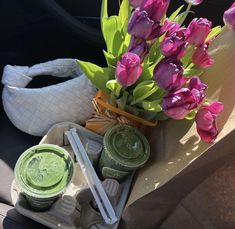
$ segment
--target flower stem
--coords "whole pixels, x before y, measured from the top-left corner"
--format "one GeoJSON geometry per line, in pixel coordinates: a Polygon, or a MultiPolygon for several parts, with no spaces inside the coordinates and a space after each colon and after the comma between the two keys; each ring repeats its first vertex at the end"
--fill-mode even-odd
{"type": "Polygon", "coordinates": [[[189,13],[192,6],[192,3],[189,3],[186,10],[184,15],[180,21],[180,25],[182,25],[184,22],[189,13]]]}

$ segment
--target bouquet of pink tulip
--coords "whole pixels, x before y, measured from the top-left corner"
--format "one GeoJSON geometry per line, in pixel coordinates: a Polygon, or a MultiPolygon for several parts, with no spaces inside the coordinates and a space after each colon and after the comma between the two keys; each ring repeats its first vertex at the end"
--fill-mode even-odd
{"type": "MultiPolygon", "coordinates": [[[[221,31],[220,25],[212,29],[212,23],[205,18],[194,18],[187,27],[183,25],[187,15],[191,12],[190,10],[191,6],[200,4],[203,0],[187,0],[188,6],[186,11],[182,12],[184,5],[180,7],[168,17],[165,15],[171,0],[123,0],[120,6],[119,14],[114,16],[108,16],[107,7],[107,0],[103,0],[101,14],[101,22],[103,35],[107,46],[107,51],[103,51],[107,62],[108,67],[103,68],[89,62],[78,61],[81,68],[93,84],[101,91],[108,95],[110,104],[125,111],[150,121],[161,120],[172,118],[178,120],[195,118],[199,135],[206,142],[213,142],[218,134],[218,130],[216,126],[216,117],[223,110],[223,106],[220,102],[216,102],[209,104],[206,99],[206,92],[207,86],[200,80],[199,76],[203,73],[204,69],[210,67],[213,63],[213,59],[208,52],[208,47],[212,41],[221,31]]],[[[234,12],[233,12],[225,13],[224,20],[228,24],[234,29],[234,12]]],[[[229,10],[234,11],[234,4],[229,10]]]]}

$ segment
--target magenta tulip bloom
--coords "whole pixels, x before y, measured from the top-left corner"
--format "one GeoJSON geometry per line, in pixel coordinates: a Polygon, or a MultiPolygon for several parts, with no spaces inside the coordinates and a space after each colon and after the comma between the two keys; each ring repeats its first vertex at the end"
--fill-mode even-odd
{"type": "Polygon", "coordinates": [[[205,93],[204,93],[207,88],[207,85],[202,83],[200,79],[197,77],[195,76],[191,78],[189,82],[188,87],[191,91],[191,92],[194,97],[195,101],[196,101],[197,105],[201,104],[203,100],[205,97],[205,93]]]}
{"type": "Polygon", "coordinates": [[[170,0],[144,0],[141,5],[141,9],[146,11],[151,19],[155,21],[155,22],[159,22],[163,17],[166,13],[170,3],[170,0]]]}
{"type": "Polygon", "coordinates": [[[144,0],[129,0],[131,7],[132,5],[135,9],[136,8],[140,7],[142,3],[144,0]]]}
{"type": "Polygon", "coordinates": [[[154,72],[155,79],[158,85],[162,88],[168,91],[171,91],[179,89],[184,85],[187,80],[187,79],[183,77],[183,68],[181,62],[175,59],[171,58],[167,59],[164,59],[155,67],[154,72]]]}
{"type": "Polygon", "coordinates": [[[137,55],[133,53],[128,52],[123,55],[121,60],[119,61],[118,61],[116,69],[116,78],[117,80],[122,86],[127,87],[132,85],[137,81],[141,74],[143,70],[143,68],[140,63],[140,57],[137,55]]]}
{"type": "Polygon", "coordinates": [[[162,35],[163,35],[162,31],[161,27],[162,28],[159,22],[155,22],[152,28],[152,33],[150,35],[147,40],[152,40],[161,36],[162,35]]]}
{"type": "Polygon", "coordinates": [[[195,101],[191,94],[191,91],[187,88],[183,88],[179,90],[169,94],[163,98],[163,100],[162,107],[166,115],[172,118],[177,120],[184,119],[190,112],[193,108],[195,103],[195,101]]]}
{"type": "Polygon", "coordinates": [[[161,29],[162,31],[162,33],[166,33],[167,38],[168,37],[180,29],[180,24],[176,22],[172,21],[171,21],[168,19],[166,19],[163,24],[161,29]]]}
{"type": "Polygon", "coordinates": [[[205,18],[198,18],[200,19],[194,18],[190,24],[189,23],[188,29],[190,30],[190,34],[187,40],[190,43],[188,44],[192,44],[198,46],[202,45],[207,37],[211,30],[212,24],[210,21],[205,18]]]}
{"type": "Polygon", "coordinates": [[[208,50],[208,44],[206,43],[202,45],[197,48],[194,53],[192,57],[192,61],[197,67],[202,68],[207,68],[214,64],[214,59],[209,55],[208,50]]]}
{"type": "Polygon", "coordinates": [[[174,119],[178,120],[183,119],[194,109],[198,107],[201,103],[205,95],[204,93],[206,88],[197,77],[193,77],[190,81],[189,86],[189,88],[183,88],[177,91],[170,93],[166,96],[163,99],[162,106],[164,111],[166,115],[174,119]],[[193,80],[195,82],[190,82],[193,80]]]}
{"type": "Polygon", "coordinates": [[[160,46],[160,49],[163,55],[167,57],[171,57],[172,56],[178,59],[180,59],[185,55],[187,47],[187,43],[186,41],[190,33],[189,29],[184,28],[180,28],[180,29],[175,31],[174,33],[170,34],[170,36],[166,36],[160,46]]]}
{"type": "Polygon", "coordinates": [[[230,28],[234,30],[235,30],[235,1],[230,8],[226,11],[225,10],[223,18],[225,25],[226,25],[230,28]]]}
{"type": "Polygon", "coordinates": [[[202,140],[208,143],[213,143],[216,138],[218,134],[218,129],[216,123],[216,119],[219,113],[222,112],[224,107],[222,103],[218,102],[215,102],[210,105],[206,105],[201,107],[198,112],[195,118],[197,126],[197,131],[200,136],[202,140]]]}
{"type": "Polygon", "coordinates": [[[145,39],[146,40],[150,40],[160,36],[161,30],[159,23],[155,23],[154,21],[150,19],[147,12],[143,10],[140,10],[140,8],[137,8],[133,13],[130,19],[128,26],[128,33],[137,38],[145,39]]]}
{"type": "Polygon", "coordinates": [[[203,1],[204,0],[185,0],[188,4],[197,5],[201,4],[203,1]]]}
{"type": "Polygon", "coordinates": [[[140,61],[142,62],[147,54],[148,54],[149,50],[149,49],[148,45],[146,41],[142,39],[136,39],[133,37],[132,37],[128,50],[128,52],[134,53],[138,55],[140,57],[140,61]]]}

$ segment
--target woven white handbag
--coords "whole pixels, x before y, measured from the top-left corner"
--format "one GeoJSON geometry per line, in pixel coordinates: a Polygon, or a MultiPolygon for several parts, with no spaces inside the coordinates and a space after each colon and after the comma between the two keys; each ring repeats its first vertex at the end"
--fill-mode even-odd
{"type": "Polygon", "coordinates": [[[6,65],[4,69],[2,79],[4,86],[2,97],[4,109],[9,118],[16,127],[29,134],[37,136],[43,136],[51,126],[57,123],[67,121],[83,124],[93,114],[93,109],[91,101],[95,94],[96,90],[87,78],[80,70],[75,59],[57,59],[57,60],[35,65],[31,67],[6,65]],[[33,77],[39,75],[50,75],[60,77],[72,77],[74,78],[65,82],[46,87],[33,89],[24,87],[31,81],[33,77]]]}

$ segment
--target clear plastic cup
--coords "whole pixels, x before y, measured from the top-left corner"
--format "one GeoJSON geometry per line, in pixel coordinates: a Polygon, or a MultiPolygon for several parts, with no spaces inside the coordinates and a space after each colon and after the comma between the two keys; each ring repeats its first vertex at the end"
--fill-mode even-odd
{"type": "Polygon", "coordinates": [[[40,144],[42,145],[37,145],[30,148],[23,153],[18,160],[15,167],[15,176],[16,182],[19,187],[21,191],[25,196],[30,206],[35,210],[39,211],[43,211],[49,208],[54,202],[66,189],[70,183],[73,177],[74,171],[74,164],[73,160],[69,154],[66,150],[56,145],[48,144],[40,144]]]}
{"type": "Polygon", "coordinates": [[[148,159],[150,155],[150,147],[148,142],[145,136],[139,131],[135,128],[125,125],[116,125],[108,130],[105,135],[103,141],[104,146],[99,162],[99,169],[101,173],[104,178],[111,178],[116,179],[120,181],[124,179],[131,172],[141,167],[145,164],[148,159]]]}

